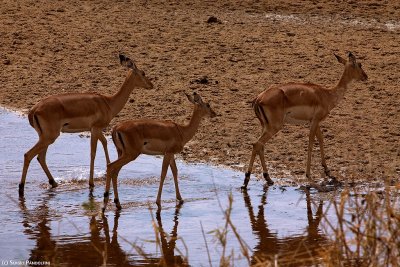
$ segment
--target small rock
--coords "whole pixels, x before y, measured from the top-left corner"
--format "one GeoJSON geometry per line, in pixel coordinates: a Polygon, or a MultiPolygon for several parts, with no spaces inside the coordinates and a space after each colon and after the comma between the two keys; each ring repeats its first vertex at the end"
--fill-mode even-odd
{"type": "Polygon", "coordinates": [[[210,23],[214,23],[221,24],[222,23],[218,18],[214,16],[210,16],[207,21],[207,23],[212,24],[210,23]]]}
{"type": "Polygon", "coordinates": [[[11,61],[9,59],[5,59],[3,62],[4,65],[11,65],[11,61]]]}
{"type": "Polygon", "coordinates": [[[206,76],[204,76],[198,79],[195,79],[193,82],[200,84],[208,84],[209,82],[208,77],[206,76]]]}

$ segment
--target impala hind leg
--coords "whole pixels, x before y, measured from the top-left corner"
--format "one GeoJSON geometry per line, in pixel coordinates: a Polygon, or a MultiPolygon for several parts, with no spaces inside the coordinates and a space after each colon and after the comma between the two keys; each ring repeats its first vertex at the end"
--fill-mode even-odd
{"type": "Polygon", "coordinates": [[[111,163],[110,162],[108,150],[107,145],[107,141],[103,133],[101,132],[99,136],[99,139],[102,144],[104,151],[106,159],[106,161],[107,165],[111,163]]]}
{"type": "Polygon", "coordinates": [[[114,196],[114,203],[115,203],[118,210],[120,210],[121,206],[119,200],[118,192],[117,187],[117,179],[119,172],[123,166],[132,161],[136,159],[139,154],[135,155],[131,155],[123,154],[122,156],[115,161],[111,163],[107,166],[106,183],[104,197],[102,212],[104,213],[108,204],[110,187],[111,185],[111,180],[113,184],[114,196]]]}
{"type": "Polygon", "coordinates": [[[27,173],[31,160],[37,155],[46,149],[50,144],[54,142],[57,137],[57,136],[53,138],[44,138],[42,135],[40,138],[39,136],[39,141],[27,152],[24,155],[24,163],[23,167],[22,174],[19,186],[19,195],[22,196],[24,195],[24,189],[27,173]]]}
{"type": "Polygon", "coordinates": [[[161,173],[160,182],[159,188],[157,196],[156,203],[158,207],[158,212],[162,211],[161,210],[161,198],[162,190],[165,178],[167,173],[168,167],[170,164],[171,159],[173,156],[173,154],[167,153],[164,156],[162,165],[162,169],[161,173]]]}
{"type": "Polygon", "coordinates": [[[242,185],[241,189],[247,189],[248,181],[249,183],[251,173],[253,166],[256,155],[257,155],[256,146],[257,143],[253,145],[252,153],[251,156],[250,161],[247,172],[245,173],[245,177],[243,187],[242,185]]]}
{"type": "Polygon", "coordinates": [[[173,175],[175,188],[176,194],[176,198],[179,202],[181,205],[183,202],[183,200],[180,193],[178,183],[178,171],[175,160],[174,156],[172,154],[172,157],[170,161],[170,167],[173,175]]]}
{"type": "Polygon", "coordinates": [[[263,170],[263,176],[266,181],[268,185],[273,185],[274,183],[270,177],[268,171],[265,160],[264,147],[263,145],[259,152],[259,155],[263,170]]]}
{"type": "Polygon", "coordinates": [[[46,147],[43,151],[38,154],[37,159],[45,173],[46,173],[47,177],[48,177],[49,183],[52,187],[53,188],[57,187],[58,185],[54,179],[47,166],[46,159],[46,155],[48,147],[46,147]]]}
{"type": "Polygon", "coordinates": [[[270,179],[265,161],[264,152],[264,146],[267,141],[272,138],[272,136],[279,130],[266,130],[258,140],[253,146],[252,154],[251,157],[247,172],[245,173],[245,177],[243,187],[242,185],[241,189],[247,189],[247,186],[250,179],[251,173],[256,155],[259,155],[263,169],[263,175],[268,184],[271,185],[273,184],[273,181],[270,179]]]}

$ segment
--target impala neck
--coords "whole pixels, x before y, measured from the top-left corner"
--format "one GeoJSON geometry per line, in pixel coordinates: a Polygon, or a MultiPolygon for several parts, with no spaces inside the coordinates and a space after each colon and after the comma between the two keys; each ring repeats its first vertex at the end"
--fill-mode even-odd
{"type": "Polygon", "coordinates": [[[124,82],[118,92],[111,96],[109,104],[113,117],[117,115],[122,109],[125,105],[128,100],[129,97],[135,86],[134,77],[135,73],[131,70],[130,70],[124,82]]]}
{"type": "Polygon", "coordinates": [[[343,99],[345,92],[346,94],[347,89],[351,82],[352,82],[353,78],[347,70],[348,69],[345,69],[337,85],[332,89],[333,97],[333,101],[331,105],[330,110],[337,106],[339,102],[343,99]]]}
{"type": "Polygon", "coordinates": [[[182,135],[183,143],[185,144],[194,137],[194,136],[196,132],[199,127],[203,115],[200,108],[195,105],[190,122],[186,125],[178,125],[182,135]]]}

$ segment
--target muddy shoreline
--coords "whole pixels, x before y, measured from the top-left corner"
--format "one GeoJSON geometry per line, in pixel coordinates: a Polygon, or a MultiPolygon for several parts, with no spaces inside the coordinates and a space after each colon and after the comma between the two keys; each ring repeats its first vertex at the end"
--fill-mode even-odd
{"type": "MultiPolygon", "coordinates": [[[[187,162],[206,162],[244,171],[250,156],[252,143],[256,140],[261,130],[250,106],[251,99],[273,84],[288,82],[311,82],[329,86],[336,85],[343,68],[336,61],[332,53],[343,55],[350,49],[359,59],[370,79],[364,83],[355,83],[349,88],[345,98],[322,124],[328,165],[335,176],[344,181],[361,180],[368,182],[379,181],[388,177],[397,181],[400,175],[400,66],[397,62],[400,55],[400,47],[398,43],[400,4],[395,2],[365,1],[358,3],[351,1],[335,4],[327,1],[292,3],[288,1],[265,1],[258,3],[232,1],[204,2],[182,1],[175,3],[152,1],[114,3],[110,6],[107,1],[90,2],[81,5],[76,2],[23,2],[5,1],[0,9],[2,25],[0,43],[2,47],[0,81],[2,85],[0,92],[0,105],[25,112],[42,98],[52,94],[91,91],[107,94],[115,92],[123,82],[126,72],[118,63],[118,53],[123,52],[132,57],[153,81],[155,89],[146,91],[139,89],[134,91],[125,107],[111,123],[133,118],[169,119],[181,123],[187,122],[192,109],[183,92],[197,91],[210,103],[219,116],[213,119],[206,119],[193,140],[189,142],[181,156],[187,162]],[[207,23],[209,16],[215,16],[220,23],[207,23]]],[[[266,158],[273,178],[288,178],[304,182],[308,134],[308,127],[287,125],[265,146],[266,158]]],[[[312,178],[323,178],[317,143],[314,148],[312,164],[312,178]]],[[[254,173],[261,172],[258,161],[254,173]]]]}

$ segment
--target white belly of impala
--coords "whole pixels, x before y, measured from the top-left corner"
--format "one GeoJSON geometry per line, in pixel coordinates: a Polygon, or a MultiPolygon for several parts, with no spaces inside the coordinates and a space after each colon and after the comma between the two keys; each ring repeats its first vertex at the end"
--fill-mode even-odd
{"type": "Polygon", "coordinates": [[[79,118],[67,119],[62,122],[62,125],[61,132],[72,133],[80,132],[85,131],[90,131],[93,122],[93,118],[89,117],[81,117],[79,118]]]}
{"type": "Polygon", "coordinates": [[[294,106],[296,107],[291,107],[286,110],[286,112],[284,122],[290,124],[304,124],[311,121],[314,117],[315,109],[314,107],[306,106],[294,106]]]}

